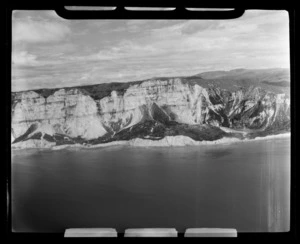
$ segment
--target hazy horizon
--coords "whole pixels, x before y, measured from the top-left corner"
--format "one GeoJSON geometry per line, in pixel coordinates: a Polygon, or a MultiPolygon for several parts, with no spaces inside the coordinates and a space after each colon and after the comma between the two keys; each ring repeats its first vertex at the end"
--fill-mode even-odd
{"type": "Polygon", "coordinates": [[[13,12],[12,19],[12,91],[17,91],[89,85],[114,82],[126,82],[142,80],[157,77],[170,77],[189,76],[209,71],[227,71],[240,68],[249,69],[289,68],[289,27],[288,12],[275,10],[247,10],[243,16],[237,19],[227,20],[68,20],[61,18],[53,11],[23,11],[19,10],[13,12]]]}

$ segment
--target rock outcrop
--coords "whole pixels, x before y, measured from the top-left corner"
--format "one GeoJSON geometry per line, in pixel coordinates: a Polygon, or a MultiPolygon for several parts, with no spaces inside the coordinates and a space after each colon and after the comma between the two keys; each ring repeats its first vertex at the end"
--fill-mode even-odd
{"type": "MultiPolygon", "coordinates": [[[[290,124],[290,103],[289,94],[270,91],[260,86],[235,87],[235,89],[226,89],[218,87],[215,83],[201,79],[197,82],[189,77],[187,78],[159,78],[125,84],[113,84],[110,91],[105,83],[105,89],[101,90],[101,85],[82,87],[28,91],[12,93],[12,117],[11,139],[13,143],[23,142],[28,140],[35,141],[39,140],[48,142],[52,145],[71,144],[79,143],[84,144],[95,144],[118,140],[128,140],[137,138],[157,140],[169,136],[185,135],[195,140],[216,140],[226,136],[235,136],[234,133],[224,132],[220,127],[226,127],[238,130],[247,130],[258,135],[262,133],[268,134],[289,130],[290,124]]],[[[37,148],[44,144],[38,143],[37,148]]]]}

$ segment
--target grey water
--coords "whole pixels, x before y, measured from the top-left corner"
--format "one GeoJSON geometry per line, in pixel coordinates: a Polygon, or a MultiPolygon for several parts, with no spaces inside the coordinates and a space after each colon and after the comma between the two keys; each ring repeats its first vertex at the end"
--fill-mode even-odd
{"type": "Polygon", "coordinates": [[[64,232],[65,228],[102,227],[116,228],[117,232],[123,232],[127,228],[150,228],[155,227],[176,228],[178,232],[184,232],[186,228],[200,227],[223,228],[236,228],[238,232],[280,232],[289,230],[290,212],[290,138],[283,138],[231,144],[177,147],[140,148],[116,146],[112,147],[91,149],[39,150],[35,149],[17,150],[12,152],[12,199],[12,230],[18,232],[64,232]]]}

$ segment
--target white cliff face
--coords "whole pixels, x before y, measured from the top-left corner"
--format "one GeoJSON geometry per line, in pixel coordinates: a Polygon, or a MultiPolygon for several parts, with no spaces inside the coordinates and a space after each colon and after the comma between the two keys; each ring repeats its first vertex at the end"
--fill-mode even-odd
{"type": "Polygon", "coordinates": [[[67,91],[62,88],[46,99],[33,91],[22,94],[20,102],[15,105],[12,117],[12,137],[16,138],[25,133],[32,124],[38,125],[36,132],[46,133],[52,135],[55,133],[65,134],[72,137],[82,136],[82,138],[89,139],[104,135],[107,131],[102,127],[101,119],[97,112],[96,102],[90,97],[82,94],[79,90],[75,89],[67,91]]]}
{"type": "Polygon", "coordinates": [[[30,126],[33,122],[34,121],[38,121],[42,119],[43,118],[43,114],[45,110],[45,99],[38,94],[32,91],[28,92],[21,93],[21,95],[17,98],[21,101],[20,102],[16,103],[12,113],[12,138],[16,138],[25,133],[30,126]]]}
{"type": "Polygon", "coordinates": [[[208,96],[206,90],[197,85],[191,86],[184,84],[178,79],[170,79],[165,81],[155,80],[144,81],[143,83],[130,86],[123,95],[118,95],[116,91],[112,91],[110,96],[102,98],[99,102],[99,109],[103,124],[113,131],[118,131],[122,129],[127,128],[141,121],[143,117],[143,111],[140,107],[144,106],[150,108],[153,103],[155,103],[159,106],[166,109],[166,114],[174,114],[177,122],[189,124],[197,124],[202,123],[202,112],[201,108],[202,104],[202,99],[208,96]]]}
{"type": "MultiPolygon", "coordinates": [[[[61,134],[74,138],[79,137],[88,140],[98,138],[108,133],[114,134],[139,123],[145,118],[146,111],[151,111],[151,107],[155,102],[166,116],[179,123],[194,125],[209,124],[219,126],[225,121],[226,117],[233,118],[237,115],[241,117],[240,121],[244,121],[250,125],[254,124],[259,120],[266,127],[275,121],[277,115],[282,115],[289,112],[289,100],[283,95],[270,94],[262,95],[258,89],[253,89],[246,93],[240,90],[232,93],[227,97],[222,95],[220,89],[216,88],[213,92],[196,84],[192,85],[182,82],[180,78],[163,79],[154,79],[131,85],[122,94],[118,91],[111,91],[111,94],[100,99],[94,99],[79,88],[59,89],[46,98],[34,91],[22,92],[15,95],[12,108],[12,141],[26,133],[30,135],[40,132],[42,139],[47,135],[61,134]],[[218,102],[213,102],[212,96],[218,96],[218,102]],[[255,116],[251,117],[254,110],[258,112],[255,116]],[[262,104],[263,110],[258,105],[258,100],[262,104]]],[[[234,126],[234,122],[230,121],[228,123],[234,126]]]]}
{"type": "Polygon", "coordinates": [[[201,106],[203,93],[206,90],[197,85],[193,86],[189,86],[188,84],[183,84],[180,79],[170,79],[165,81],[154,80],[146,81],[139,85],[134,85],[129,88],[124,95],[124,104],[128,107],[135,107],[143,105],[147,105],[150,106],[154,101],[159,107],[164,108],[165,106],[168,114],[174,113],[176,122],[191,124],[197,124],[201,123],[201,106]]]}
{"type": "Polygon", "coordinates": [[[205,89],[198,85],[191,86],[187,84],[183,84],[180,79],[170,79],[166,81],[153,80],[145,82],[139,85],[135,85],[130,87],[127,91],[124,96],[125,101],[132,106],[141,105],[145,104],[149,106],[154,102],[159,106],[164,109],[166,113],[172,116],[172,113],[174,116],[174,120],[181,123],[192,124],[201,124],[203,121],[203,113],[204,111],[202,105],[203,100],[206,101],[208,106],[211,106],[206,89],[205,89]]]}

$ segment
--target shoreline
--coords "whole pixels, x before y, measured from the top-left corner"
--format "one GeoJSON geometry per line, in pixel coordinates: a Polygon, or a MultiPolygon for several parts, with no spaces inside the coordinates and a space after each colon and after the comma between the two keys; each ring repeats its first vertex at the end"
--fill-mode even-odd
{"type": "Polygon", "coordinates": [[[290,132],[274,135],[270,135],[263,137],[258,137],[251,139],[246,139],[232,138],[224,137],[220,139],[212,141],[196,141],[189,137],[185,136],[168,136],[160,140],[153,140],[137,138],[127,141],[115,141],[101,144],[93,145],[72,144],[68,144],[56,146],[51,143],[46,143],[42,141],[38,140],[30,140],[30,142],[24,141],[18,148],[17,146],[11,147],[12,150],[35,149],[41,149],[60,150],[68,148],[72,148],[89,149],[106,147],[117,146],[142,147],[164,147],[201,146],[213,145],[230,144],[240,142],[249,142],[265,140],[284,138],[287,138],[291,136],[290,132]]]}

